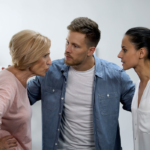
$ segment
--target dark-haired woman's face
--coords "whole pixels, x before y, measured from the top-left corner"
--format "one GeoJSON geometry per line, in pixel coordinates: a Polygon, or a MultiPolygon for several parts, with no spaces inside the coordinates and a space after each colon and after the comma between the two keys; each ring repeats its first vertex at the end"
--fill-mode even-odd
{"type": "Polygon", "coordinates": [[[136,50],[134,44],[130,42],[129,37],[130,36],[125,35],[122,41],[122,43],[121,48],[122,48],[118,55],[118,58],[120,58],[122,63],[123,69],[126,70],[131,68],[135,68],[137,65],[139,61],[139,58],[140,54],[138,50],[136,50]]]}

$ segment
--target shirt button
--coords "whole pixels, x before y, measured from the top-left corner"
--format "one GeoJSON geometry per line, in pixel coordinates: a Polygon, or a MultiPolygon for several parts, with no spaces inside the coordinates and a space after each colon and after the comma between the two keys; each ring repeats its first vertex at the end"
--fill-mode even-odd
{"type": "Polygon", "coordinates": [[[61,99],[63,100],[65,98],[62,97],[61,99]]]}
{"type": "Polygon", "coordinates": [[[107,97],[109,97],[109,94],[107,94],[107,97]]]}
{"type": "Polygon", "coordinates": [[[61,113],[58,114],[61,115],[61,113]]]}
{"type": "Polygon", "coordinates": [[[57,143],[54,144],[57,145],[57,143]]]}
{"type": "Polygon", "coordinates": [[[54,88],[53,91],[54,92],[55,92],[54,88]]]}
{"type": "Polygon", "coordinates": [[[58,130],[59,132],[59,129],[58,130]]]}

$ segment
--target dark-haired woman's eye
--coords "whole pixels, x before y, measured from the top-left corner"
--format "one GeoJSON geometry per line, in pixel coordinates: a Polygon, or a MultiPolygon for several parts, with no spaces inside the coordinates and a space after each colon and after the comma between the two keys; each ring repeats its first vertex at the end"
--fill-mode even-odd
{"type": "Polygon", "coordinates": [[[125,49],[123,49],[123,52],[126,53],[128,51],[125,49]]]}

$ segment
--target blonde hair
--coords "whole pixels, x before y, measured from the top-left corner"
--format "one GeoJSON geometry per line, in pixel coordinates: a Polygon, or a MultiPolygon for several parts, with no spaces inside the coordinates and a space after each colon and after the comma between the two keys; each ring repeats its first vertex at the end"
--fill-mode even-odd
{"type": "Polygon", "coordinates": [[[44,56],[50,47],[51,45],[51,40],[46,37],[42,35],[41,34],[31,30],[23,30],[14,35],[11,39],[9,45],[10,50],[10,54],[12,58],[12,62],[14,67],[21,70],[24,70],[30,67],[43,56],[44,56]]]}

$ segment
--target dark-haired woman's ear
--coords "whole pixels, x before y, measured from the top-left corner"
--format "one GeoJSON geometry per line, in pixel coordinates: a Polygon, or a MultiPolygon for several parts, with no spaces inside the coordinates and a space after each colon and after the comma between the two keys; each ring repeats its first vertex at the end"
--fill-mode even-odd
{"type": "Polygon", "coordinates": [[[141,48],[140,51],[140,59],[146,58],[147,56],[147,52],[146,48],[141,48]]]}

